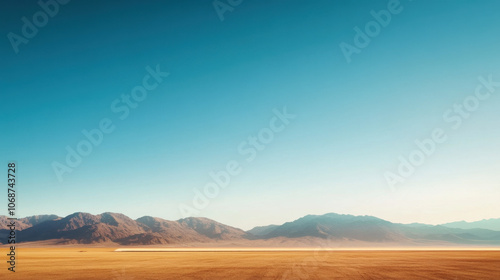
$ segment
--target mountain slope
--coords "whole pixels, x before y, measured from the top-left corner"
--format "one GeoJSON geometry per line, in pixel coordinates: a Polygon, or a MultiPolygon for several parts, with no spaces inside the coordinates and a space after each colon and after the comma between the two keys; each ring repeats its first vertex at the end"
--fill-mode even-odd
{"type": "Polygon", "coordinates": [[[429,240],[444,241],[459,244],[491,244],[500,245],[500,231],[494,231],[486,229],[463,229],[451,228],[439,225],[435,226],[429,225],[422,225],[416,226],[400,225],[400,230],[409,238],[416,240],[429,240]]]}
{"type": "MultiPolygon", "coordinates": [[[[60,219],[60,217],[53,215],[38,215],[22,218],[15,220],[15,225],[16,231],[27,229],[33,226],[44,222],[49,221],[60,219]]],[[[9,225],[11,221],[7,216],[0,216],[0,243],[6,242],[10,232],[9,225]]]]}
{"type": "Polygon", "coordinates": [[[443,224],[440,225],[452,228],[469,229],[479,228],[492,230],[499,231],[500,231],[500,218],[496,219],[486,219],[478,221],[472,222],[459,221],[443,224]]]}
{"type": "Polygon", "coordinates": [[[280,237],[296,238],[309,236],[323,238],[348,239],[372,242],[396,242],[405,241],[407,238],[397,230],[396,226],[390,222],[371,216],[361,216],[343,215],[332,213],[321,215],[308,215],[292,222],[286,223],[271,230],[261,237],[267,238],[280,237]]]}
{"type": "Polygon", "coordinates": [[[131,245],[142,244],[177,244],[199,242],[211,242],[225,240],[235,240],[242,239],[248,234],[242,230],[231,227],[206,218],[197,218],[193,217],[174,221],[170,221],[149,216],[145,216],[136,220],[146,232],[117,240],[121,244],[131,245]]]}
{"type": "MultiPolygon", "coordinates": [[[[16,229],[18,230],[22,230],[33,226],[41,223],[47,221],[55,220],[61,218],[56,215],[37,215],[35,216],[31,216],[23,218],[16,220],[16,229]]],[[[8,229],[8,224],[10,223],[7,216],[0,216],[0,230],[3,229],[8,229]]]]}
{"type": "Polygon", "coordinates": [[[248,231],[247,232],[256,236],[264,236],[268,234],[280,226],[278,225],[269,225],[267,226],[259,226],[255,227],[248,231]]]}
{"type": "Polygon", "coordinates": [[[210,238],[199,234],[199,233],[192,229],[181,224],[177,221],[170,221],[159,218],[155,218],[150,216],[143,216],[135,221],[144,229],[145,233],[129,236],[118,241],[118,243],[126,245],[136,245],[173,244],[196,242],[209,242],[210,238]]]}
{"type": "Polygon", "coordinates": [[[246,237],[248,234],[243,230],[228,226],[206,218],[197,218],[192,217],[178,220],[179,223],[184,226],[190,228],[194,230],[198,233],[211,239],[219,240],[238,239],[246,237]]]}
{"type": "Polygon", "coordinates": [[[18,234],[20,242],[31,241],[36,241],[52,239],[63,239],[70,243],[82,243],[86,244],[95,243],[112,242],[117,239],[124,238],[128,236],[145,232],[143,228],[139,226],[136,222],[123,214],[111,213],[105,213],[98,215],[94,215],[78,212],[58,220],[48,221],[39,224],[22,231],[18,234]]]}
{"type": "MultiPolygon", "coordinates": [[[[54,240],[59,240],[59,243],[80,243],[84,244],[107,243],[115,243],[125,245],[177,244],[199,242],[209,242],[241,239],[250,234],[239,229],[222,224],[206,218],[188,218],[177,221],[171,221],[147,216],[134,220],[122,214],[116,213],[105,213],[98,215],[78,212],[63,218],[49,216],[45,217],[31,217],[19,220],[19,224],[17,237],[19,242],[54,240]]],[[[7,229],[2,229],[0,234],[3,238],[0,242],[6,242],[7,229]]],[[[5,218],[3,224],[7,225],[7,219],[5,218]]]]}
{"type": "MultiPolygon", "coordinates": [[[[369,242],[374,242],[423,243],[431,241],[445,242],[459,244],[473,244],[480,245],[487,244],[500,245],[500,231],[495,231],[484,229],[460,229],[420,224],[397,224],[374,217],[368,216],[341,215],[333,213],[322,215],[308,215],[292,222],[286,223],[280,226],[266,228],[268,232],[261,235],[257,234],[259,238],[268,238],[285,237],[289,238],[316,237],[325,239],[342,240],[355,240],[369,242]]],[[[260,230],[255,228],[249,231],[254,232],[260,230]]]]}

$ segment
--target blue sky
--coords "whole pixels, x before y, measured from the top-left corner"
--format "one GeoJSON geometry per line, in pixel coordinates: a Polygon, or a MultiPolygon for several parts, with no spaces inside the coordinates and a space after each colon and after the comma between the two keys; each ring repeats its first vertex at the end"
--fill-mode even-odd
{"type": "Polygon", "coordinates": [[[3,163],[15,160],[18,164],[19,215],[50,214],[67,215],[81,210],[95,214],[107,211],[120,212],[135,218],[148,215],[171,219],[181,218],[179,204],[191,205],[196,189],[202,190],[206,183],[211,181],[210,172],[223,170],[227,162],[233,160],[241,164],[242,170],[198,215],[247,229],[257,225],[286,222],[304,215],[331,212],[377,216],[391,221],[436,223],[497,217],[500,192],[499,158],[500,88],[486,100],[455,131],[442,115],[473,94],[481,76],[500,81],[497,28],[500,24],[498,1],[400,1],[401,13],[391,15],[391,21],[348,63],[339,46],[342,42],[354,45],[355,27],[363,29],[373,18],[369,11],[386,10],[390,1],[244,1],[219,17],[212,1],[150,1],[143,3],[128,1],[73,1],[59,6],[59,12],[25,44],[19,44],[17,54],[8,39],[9,32],[22,35],[22,16],[31,21],[41,7],[34,1],[5,1],[1,10],[1,54],[0,150],[3,163]],[[405,181],[390,188],[383,174],[398,171],[399,156],[407,157],[416,147],[413,141],[430,137],[435,128],[442,128],[448,137],[405,181]],[[64,164],[68,146],[75,148],[85,138],[81,131],[95,129],[103,118],[109,118],[116,127],[71,173],[65,173],[60,183],[52,165],[56,161],[64,164]],[[123,120],[109,108],[112,102],[141,84],[147,66],[171,73],[123,120]],[[268,126],[274,110],[285,108],[296,116],[250,163],[238,151],[238,145],[268,126]]]}

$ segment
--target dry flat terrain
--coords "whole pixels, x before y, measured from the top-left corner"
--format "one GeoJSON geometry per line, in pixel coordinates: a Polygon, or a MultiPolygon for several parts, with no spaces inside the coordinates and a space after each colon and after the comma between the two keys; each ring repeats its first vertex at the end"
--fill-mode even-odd
{"type": "MultiPolygon", "coordinates": [[[[17,272],[13,273],[7,271],[7,263],[2,260],[1,279],[55,279],[122,279],[126,280],[159,279],[309,279],[500,279],[500,251],[362,251],[358,250],[348,251],[302,251],[204,252],[115,252],[115,248],[18,248],[17,272]]],[[[6,252],[4,247],[1,251],[6,252]]]]}

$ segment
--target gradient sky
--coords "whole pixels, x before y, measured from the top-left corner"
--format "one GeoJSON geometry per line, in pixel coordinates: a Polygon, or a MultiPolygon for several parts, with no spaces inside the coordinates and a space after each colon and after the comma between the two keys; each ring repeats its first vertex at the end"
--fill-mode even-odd
{"type": "MultiPolygon", "coordinates": [[[[0,125],[0,153],[2,165],[14,159],[18,164],[18,215],[55,214],[63,216],[79,211],[97,214],[108,211],[123,213],[133,218],[149,215],[170,219],[181,219],[179,204],[190,204],[194,196],[193,188],[202,189],[211,179],[208,172],[222,170],[230,159],[241,163],[242,170],[199,215],[245,229],[260,225],[283,223],[308,214],[340,213],[375,216],[395,222],[437,223],[498,217],[500,210],[500,128],[500,88],[455,130],[443,118],[443,113],[473,94],[480,76],[492,75],[494,81],[500,81],[499,1],[401,1],[402,10],[348,64],[339,46],[342,41],[352,45],[356,26],[363,28],[373,18],[369,11],[387,9],[387,1],[244,1],[220,20],[211,1],[72,1],[60,7],[59,12],[15,53],[6,34],[11,32],[21,35],[22,17],[32,18],[41,8],[36,1],[11,1],[1,3],[0,125]],[[405,182],[392,189],[386,183],[384,172],[397,170],[400,155],[408,156],[416,147],[413,141],[429,137],[435,128],[442,128],[449,138],[405,182]],[[52,167],[54,161],[65,163],[66,146],[75,147],[84,137],[81,131],[97,128],[102,118],[110,118],[116,128],[60,183],[52,167]],[[142,82],[147,66],[158,66],[171,74],[123,120],[109,108],[112,102],[142,82]],[[275,108],[284,108],[297,117],[248,163],[238,151],[238,145],[267,126],[275,108]]],[[[6,199],[0,199],[1,213],[6,214],[6,199]]]]}

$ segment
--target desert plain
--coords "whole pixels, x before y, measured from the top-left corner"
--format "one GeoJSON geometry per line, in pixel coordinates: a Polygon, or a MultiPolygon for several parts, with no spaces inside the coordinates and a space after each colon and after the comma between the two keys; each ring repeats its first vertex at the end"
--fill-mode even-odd
{"type": "Polygon", "coordinates": [[[353,250],[317,250],[312,249],[288,250],[267,250],[263,247],[256,250],[221,250],[217,249],[198,251],[197,250],[185,251],[181,249],[168,252],[143,251],[139,252],[119,251],[115,248],[61,247],[42,248],[19,248],[17,252],[16,273],[8,272],[6,261],[2,267],[1,279],[52,279],[56,280],[63,279],[121,279],[125,280],[140,279],[273,279],[500,279],[500,250],[414,250],[410,249],[370,250],[359,249],[353,250]]]}

